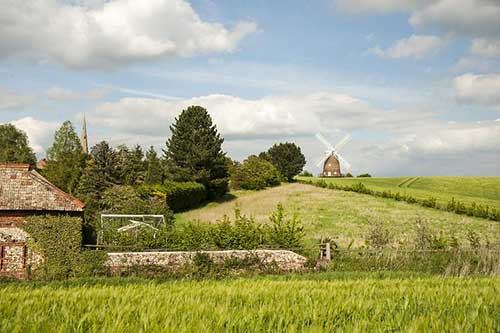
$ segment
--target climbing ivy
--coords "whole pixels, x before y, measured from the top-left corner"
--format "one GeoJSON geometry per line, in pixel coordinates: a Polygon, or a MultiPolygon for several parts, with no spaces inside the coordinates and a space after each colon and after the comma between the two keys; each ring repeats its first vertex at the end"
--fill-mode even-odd
{"type": "Polygon", "coordinates": [[[27,223],[22,227],[30,236],[30,240],[27,245],[35,252],[43,257],[43,261],[41,265],[35,269],[33,273],[35,277],[52,280],[85,275],[89,275],[98,270],[102,270],[102,265],[106,257],[106,255],[100,251],[84,251],[81,246],[82,242],[82,222],[81,218],[64,215],[55,216],[45,215],[43,216],[34,216],[27,218],[27,223]]]}

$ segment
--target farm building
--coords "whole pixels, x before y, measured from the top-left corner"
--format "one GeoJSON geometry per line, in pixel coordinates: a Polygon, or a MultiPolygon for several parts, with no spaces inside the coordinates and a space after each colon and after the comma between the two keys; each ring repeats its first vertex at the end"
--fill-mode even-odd
{"type": "Polygon", "coordinates": [[[29,235],[19,227],[26,222],[26,218],[35,215],[53,215],[64,214],[83,217],[84,204],[77,199],[59,189],[34,170],[30,170],[29,164],[0,164],[0,276],[4,275],[22,276],[26,270],[27,265],[39,261],[40,257],[29,249],[26,244],[29,235]]]}

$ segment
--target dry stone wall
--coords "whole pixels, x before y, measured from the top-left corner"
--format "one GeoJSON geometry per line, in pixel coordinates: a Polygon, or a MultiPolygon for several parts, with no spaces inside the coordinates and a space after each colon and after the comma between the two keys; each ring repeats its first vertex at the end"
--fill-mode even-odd
{"type": "Polygon", "coordinates": [[[302,270],[307,259],[306,258],[291,251],[281,250],[232,250],[230,251],[213,251],[183,252],[179,251],[173,252],[130,252],[108,253],[108,259],[105,265],[114,270],[134,266],[146,266],[151,265],[168,267],[174,270],[179,269],[185,265],[192,263],[195,256],[200,253],[208,255],[214,262],[219,263],[232,258],[245,259],[257,257],[263,265],[273,266],[283,271],[297,271],[302,270]]]}

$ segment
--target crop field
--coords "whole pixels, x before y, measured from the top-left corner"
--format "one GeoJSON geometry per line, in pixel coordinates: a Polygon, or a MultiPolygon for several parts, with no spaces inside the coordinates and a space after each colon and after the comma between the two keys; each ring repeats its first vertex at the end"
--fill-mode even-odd
{"type": "Polygon", "coordinates": [[[278,203],[282,202],[288,214],[297,213],[305,226],[306,240],[309,246],[314,246],[320,237],[329,237],[334,239],[342,249],[350,245],[353,248],[364,246],[366,234],[369,230],[380,224],[390,230],[392,238],[392,245],[396,247],[414,242],[417,225],[416,220],[423,220],[437,234],[442,232],[449,236],[453,235],[466,246],[466,233],[471,230],[479,234],[483,240],[487,239],[493,246],[500,246],[500,223],[479,218],[474,218],[388,199],[350,192],[325,189],[309,185],[293,183],[257,192],[235,192],[236,199],[221,203],[212,203],[204,207],[177,215],[177,223],[182,223],[189,220],[198,220],[204,222],[213,222],[219,219],[225,214],[231,216],[235,208],[239,208],[242,213],[253,217],[260,222],[267,222],[269,213],[273,211],[278,203]]]}
{"type": "Polygon", "coordinates": [[[474,202],[477,204],[487,205],[492,208],[500,209],[500,177],[459,177],[443,176],[441,177],[404,177],[382,178],[323,178],[297,177],[303,180],[313,180],[318,181],[322,179],[328,183],[333,183],[339,185],[353,185],[361,182],[368,188],[373,190],[398,192],[402,194],[410,195],[418,199],[427,199],[431,197],[436,198],[438,203],[445,205],[453,198],[462,202],[468,205],[474,202]]]}
{"type": "Polygon", "coordinates": [[[134,279],[118,279],[59,282],[36,285],[26,283],[0,284],[0,327],[3,332],[212,332],[230,331],[247,332],[285,331],[289,332],[316,331],[379,331],[492,332],[500,330],[500,278],[444,278],[425,276],[412,277],[370,274],[345,275],[324,273],[292,276],[271,276],[230,280],[174,281],[159,282],[134,279]]]}

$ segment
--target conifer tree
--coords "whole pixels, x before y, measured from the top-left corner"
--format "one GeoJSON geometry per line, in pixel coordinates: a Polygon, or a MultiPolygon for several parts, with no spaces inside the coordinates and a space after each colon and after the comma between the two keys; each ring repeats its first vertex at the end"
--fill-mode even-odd
{"type": "Polygon", "coordinates": [[[36,166],[36,157],[33,151],[29,145],[29,141],[25,132],[17,128],[11,124],[0,125],[0,163],[4,163],[8,162],[13,163],[27,163],[34,167],[36,166]]]}
{"type": "Polygon", "coordinates": [[[147,150],[146,157],[146,165],[145,184],[162,184],[162,168],[160,159],[159,159],[155,150],[152,145],[148,151],[147,150]]]}
{"type": "Polygon", "coordinates": [[[116,155],[117,157],[117,164],[118,180],[120,184],[127,185],[138,185],[143,183],[145,170],[144,163],[144,154],[140,145],[136,145],[131,151],[124,145],[119,145],[116,155]]]}
{"type": "Polygon", "coordinates": [[[167,148],[164,152],[165,154],[167,173],[173,180],[182,181],[195,181],[202,184],[206,187],[209,198],[219,197],[226,193],[228,189],[228,170],[224,153],[222,149],[223,140],[206,109],[200,106],[191,106],[183,110],[170,128],[172,134],[166,144],[167,148]]]}
{"type": "Polygon", "coordinates": [[[43,171],[44,176],[55,185],[65,191],[74,194],[85,163],[85,155],[82,149],[80,141],[70,121],[65,121],[60,128],[56,131],[53,144],[47,151],[47,163],[46,167],[43,171]]]}

